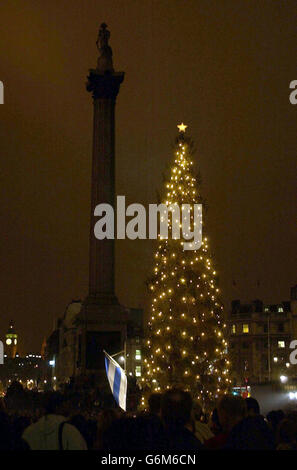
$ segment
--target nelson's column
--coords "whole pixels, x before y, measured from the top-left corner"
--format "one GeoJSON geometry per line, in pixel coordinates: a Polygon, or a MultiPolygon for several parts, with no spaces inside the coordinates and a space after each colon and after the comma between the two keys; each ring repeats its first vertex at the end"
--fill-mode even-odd
{"type": "Polygon", "coordinates": [[[99,51],[96,69],[90,69],[86,89],[92,93],[93,103],[93,140],[92,163],[91,200],[90,235],[89,264],[89,293],[83,303],[82,308],[77,318],[77,327],[78,340],[76,370],[76,374],[87,374],[96,372],[104,367],[103,348],[111,355],[123,349],[126,336],[126,309],[120,305],[115,294],[114,277],[114,240],[99,240],[95,238],[94,227],[98,218],[94,216],[94,208],[101,203],[107,203],[114,207],[115,195],[115,105],[120,86],[124,78],[124,72],[115,72],[113,67],[112,50],[108,43],[110,34],[104,22],[100,28],[96,44],[99,51]]]}

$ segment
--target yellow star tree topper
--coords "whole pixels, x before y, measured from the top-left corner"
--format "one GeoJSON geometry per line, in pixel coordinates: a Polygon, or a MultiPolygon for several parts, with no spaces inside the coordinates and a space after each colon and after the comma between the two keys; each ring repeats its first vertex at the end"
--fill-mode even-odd
{"type": "Polygon", "coordinates": [[[179,124],[181,125],[177,125],[177,126],[179,130],[179,132],[185,132],[187,127],[189,127],[183,123],[179,124]]]}
{"type": "MultiPolygon", "coordinates": [[[[177,239],[171,237],[171,222],[169,226],[169,235],[167,239],[159,237],[152,275],[149,281],[149,287],[151,294],[151,305],[145,340],[144,374],[141,380],[144,394],[155,391],[161,392],[173,387],[180,387],[191,392],[193,399],[199,401],[204,408],[209,408],[221,394],[226,393],[231,383],[229,376],[230,365],[227,352],[226,327],[223,316],[223,307],[217,281],[217,274],[210,250],[209,241],[205,231],[205,225],[203,221],[202,234],[202,246],[196,250],[183,250],[183,238],[177,239]]],[[[174,159],[170,175],[165,183],[164,197],[162,202],[168,206],[177,203],[181,208],[183,204],[202,204],[204,221],[205,215],[204,211],[205,205],[200,193],[199,182],[193,171],[193,141],[184,135],[186,127],[183,123],[178,126],[179,132],[175,142],[174,159]]],[[[191,223],[195,222],[191,213],[191,223]]]]}

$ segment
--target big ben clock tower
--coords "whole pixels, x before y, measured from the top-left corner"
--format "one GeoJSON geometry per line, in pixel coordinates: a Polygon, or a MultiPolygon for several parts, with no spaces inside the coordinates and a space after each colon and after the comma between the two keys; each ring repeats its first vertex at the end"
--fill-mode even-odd
{"type": "Polygon", "coordinates": [[[6,334],[5,345],[5,351],[7,355],[9,358],[13,358],[16,356],[17,348],[17,344],[18,336],[15,331],[13,322],[11,319],[10,323],[9,328],[6,334]]]}

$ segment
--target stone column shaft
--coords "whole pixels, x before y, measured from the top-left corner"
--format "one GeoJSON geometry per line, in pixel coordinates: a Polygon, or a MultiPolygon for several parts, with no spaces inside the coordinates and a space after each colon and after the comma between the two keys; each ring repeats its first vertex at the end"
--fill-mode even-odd
{"type": "Polygon", "coordinates": [[[91,70],[88,79],[87,90],[93,92],[94,109],[93,126],[92,182],[91,195],[90,245],[89,274],[89,299],[97,303],[108,304],[117,303],[114,284],[114,240],[105,239],[101,240],[96,239],[94,233],[94,227],[98,217],[94,217],[94,210],[97,205],[103,203],[110,204],[115,210],[115,104],[120,85],[124,78],[124,74],[113,72],[103,73],[96,70],[91,70]]]}

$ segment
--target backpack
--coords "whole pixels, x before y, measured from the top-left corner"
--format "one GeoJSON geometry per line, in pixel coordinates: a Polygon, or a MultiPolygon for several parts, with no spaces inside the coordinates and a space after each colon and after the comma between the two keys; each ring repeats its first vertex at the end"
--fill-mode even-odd
{"type": "Polygon", "coordinates": [[[59,450],[64,450],[63,447],[63,442],[62,438],[64,425],[66,424],[66,421],[64,421],[60,423],[58,431],[58,438],[59,450]]]}

